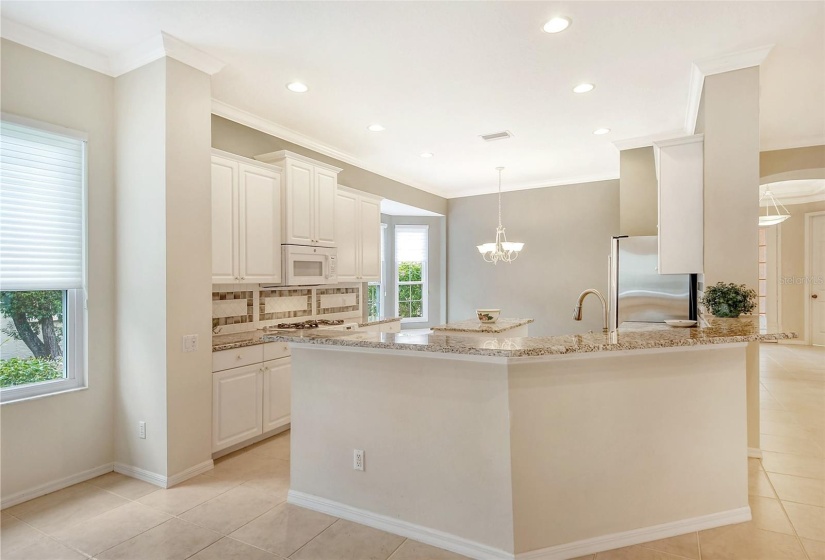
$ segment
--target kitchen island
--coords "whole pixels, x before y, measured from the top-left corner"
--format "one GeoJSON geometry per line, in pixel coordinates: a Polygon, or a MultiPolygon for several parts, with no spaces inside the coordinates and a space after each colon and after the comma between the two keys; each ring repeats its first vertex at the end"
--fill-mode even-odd
{"type": "Polygon", "coordinates": [[[291,343],[293,364],[291,502],[439,546],[475,558],[564,559],[750,519],[747,478],[746,371],[749,343],[794,337],[785,333],[760,334],[754,322],[747,320],[715,320],[699,329],[674,329],[658,325],[619,329],[619,333],[489,339],[462,336],[311,332],[270,338],[291,343]],[[353,450],[364,450],[364,471],[353,470],[353,450]]]}

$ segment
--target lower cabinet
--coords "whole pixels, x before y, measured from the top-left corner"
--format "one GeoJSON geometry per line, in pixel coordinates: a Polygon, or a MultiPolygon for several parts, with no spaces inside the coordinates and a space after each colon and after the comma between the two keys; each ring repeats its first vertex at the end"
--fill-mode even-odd
{"type": "Polygon", "coordinates": [[[244,442],[290,423],[291,403],[291,362],[286,344],[268,344],[213,353],[213,372],[213,408],[212,449],[213,453],[244,442]]]}

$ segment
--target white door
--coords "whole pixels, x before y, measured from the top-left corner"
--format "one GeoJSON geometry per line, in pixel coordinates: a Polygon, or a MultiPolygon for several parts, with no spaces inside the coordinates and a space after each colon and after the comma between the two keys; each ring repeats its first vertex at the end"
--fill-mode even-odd
{"type": "Polygon", "coordinates": [[[372,281],[380,281],[381,273],[381,238],[380,201],[372,198],[360,198],[359,226],[360,234],[360,280],[365,282],[372,281]]]}
{"type": "Polygon", "coordinates": [[[213,414],[212,451],[215,452],[261,434],[262,430],[262,386],[261,363],[213,373],[213,414]]]}
{"type": "Polygon", "coordinates": [[[286,169],[285,226],[284,230],[283,243],[303,245],[311,245],[314,239],[313,230],[313,166],[300,161],[285,160],[286,169]]]}
{"type": "Polygon", "coordinates": [[[356,281],[359,275],[358,266],[358,196],[347,191],[338,190],[335,213],[337,251],[337,269],[339,282],[356,281]]]}
{"type": "Polygon", "coordinates": [[[335,246],[336,239],[335,216],[335,207],[337,196],[337,173],[321,168],[315,168],[315,214],[314,218],[315,230],[314,238],[316,243],[325,246],[335,246]]]}
{"type": "Polygon", "coordinates": [[[238,230],[237,225],[238,207],[238,164],[230,160],[213,156],[211,167],[211,210],[212,237],[211,241],[212,249],[212,283],[232,283],[237,281],[239,274],[237,258],[238,252],[238,230]]]}
{"type": "Polygon", "coordinates": [[[809,244],[810,272],[810,297],[809,301],[811,322],[811,342],[815,345],[825,345],[825,282],[825,244],[825,214],[810,216],[809,244]]]}
{"type": "Polygon", "coordinates": [[[242,164],[239,168],[240,187],[240,275],[243,282],[281,282],[280,179],[279,173],[242,164]]]}
{"type": "Polygon", "coordinates": [[[291,405],[291,361],[289,357],[264,362],[263,387],[263,433],[283,426],[290,423],[291,405]]]}

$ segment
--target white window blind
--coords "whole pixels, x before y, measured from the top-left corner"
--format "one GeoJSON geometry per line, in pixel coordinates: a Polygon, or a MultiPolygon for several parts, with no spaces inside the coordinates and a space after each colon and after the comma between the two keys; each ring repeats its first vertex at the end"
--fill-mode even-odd
{"type": "Polygon", "coordinates": [[[65,290],[83,288],[83,177],[85,152],[83,140],[3,120],[0,124],[0,290],[65,290]]]}
{"type": "Polygon", "coordinates": [[[428,254],[428,226],[411,225],[409,226],[398,225],[395,229],[395,243],[396,247],[395,256],[396,262],[426,262],[428,254]]]}

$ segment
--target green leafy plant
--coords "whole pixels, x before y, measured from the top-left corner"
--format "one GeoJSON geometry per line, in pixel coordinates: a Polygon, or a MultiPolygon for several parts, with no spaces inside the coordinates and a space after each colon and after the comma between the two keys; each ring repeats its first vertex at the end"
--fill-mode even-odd
{"type": "Polygon", "coordinates": [[[59,361],[33,357],[31,358],[12,358],[0,361],[0,387],[7,387],[58,379],[63,377],[63,364],[59,361]]]}
{"type": "Polygon", "coordinates": [[[62,355],[62,334],[60,326],[63,320],[63,291],[6,291],[0,292],[0,314],[13,320],[13,328],[4,329],[3,333],[14,339],[23,341],[35,357],[59,359],[62,355]]]}
{"type": "Polygon", "coordinates": [[[735,318],[744,313],[750,313],[756,306],[756,299],[757,295],[755,291],[744,284],[738,285],[731,283],[718,282],[717,284],[706,288],[702,302],[705,307],[715,316],[720,317],[735,318]]]}

